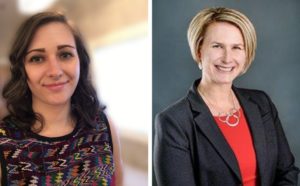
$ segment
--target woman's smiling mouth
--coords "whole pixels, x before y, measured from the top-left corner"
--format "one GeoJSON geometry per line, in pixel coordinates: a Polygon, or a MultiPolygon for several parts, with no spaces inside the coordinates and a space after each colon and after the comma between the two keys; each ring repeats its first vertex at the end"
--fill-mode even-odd
{"type": "Polygon", "coordinates": [[[44,86],[49,90],[54,91],[58,91],[64,88],[67,82],[59,82],[61,83],[56,83],[45,85],[44,86]]]}
{"type": "Polygon", "coordinates": [[[227,72],[231,72],[232,71],[234,67],[224,67],[216,65],[216,68],[220,70],[220,71],[227,72]]]}

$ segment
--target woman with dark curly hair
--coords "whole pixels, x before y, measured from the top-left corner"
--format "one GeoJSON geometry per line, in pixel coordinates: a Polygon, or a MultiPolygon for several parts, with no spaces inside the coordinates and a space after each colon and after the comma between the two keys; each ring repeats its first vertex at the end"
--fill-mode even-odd
{"type": "Polygon", "coordinates": [[[0,141],[1,181],[2,185],[109,185],[122,185],[122,163],[120,155],[120,146],[118,136],[114,126],[108,120],[103,112],[105,107],[100,105],[95,90],[92,85],[89,74],[89,68],[90,60],[80,33],[77,27],[67,19],[62,12],[43,12],[30,17],[20,28],[13,43],[9,58],[11,63],[11,79],[4,88],[3,96],[6,100],[9,114],[0,124],[0,141]]]}

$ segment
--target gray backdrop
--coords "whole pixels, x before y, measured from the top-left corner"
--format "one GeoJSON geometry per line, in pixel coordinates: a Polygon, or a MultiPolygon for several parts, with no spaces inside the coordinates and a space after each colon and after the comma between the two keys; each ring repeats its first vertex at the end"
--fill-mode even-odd
{"type": "MultiPolygon", "coordinates": [[[[256,52],[256,57],[247,73],[235,80],[234,84],[239,87],[263,90],[268,93],[277,107],[281,121],[296,161],[296,165],[300,168],[300,147],[299,143],[300,129],[300,88],[299,84],[300,78],[300,0],[267,0],[263,1],[255,0],[245,0],[241,1],[233,0],[228,0],[224,1],[218,0],[203,1],[197,0],[153,0],[153,123],[156,114],[186,94],[193,81],[201,76],[201,73],[191,56],[186,36],[188,26],[192,18],[202,9],[210,7],[217,7],[221,6],[233,8],[245,14],[251,21],[256,29],[258,41],[258,46],[256,52]]],[[[153,185],[156,185],[154,171],[153,173],[153,185]]],[[[155,132],[153,127],[153,137],[155,132]]]]}

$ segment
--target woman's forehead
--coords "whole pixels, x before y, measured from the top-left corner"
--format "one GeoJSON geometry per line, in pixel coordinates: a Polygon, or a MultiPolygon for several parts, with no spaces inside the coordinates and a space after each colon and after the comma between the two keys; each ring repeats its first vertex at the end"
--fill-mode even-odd
{"type": "Polygon", "coordinates": [[[29,51],[36,48],[42,48],[55,47],[61,45],[70,45],[75,47],[75,42],[74,37],[69,27],[66,25],[62,23],[58,22],[52,22],[45,25],[40,26],[36,31],[28,48],[27,51],[29,51]]]}
{"type": "Polygon", "coordinates": [[[210,43],[215,42],[225,43],[232,44],[244,44],[243,36],[239,28],[234,25],[230,23],[224,22],[215,22],[208,26],[208,27],[205,34],[204,39],[205,40],[210,43]]]}

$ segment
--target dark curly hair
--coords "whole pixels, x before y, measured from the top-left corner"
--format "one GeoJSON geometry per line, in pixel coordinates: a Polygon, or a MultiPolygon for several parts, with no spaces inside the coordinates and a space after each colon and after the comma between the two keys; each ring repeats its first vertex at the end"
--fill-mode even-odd
{"type": "Polygon", "coordinates": [[[67,26],[73,34],[80,62],[80,77],[76,88],[71,98],[72,111],[77,117],[79,126],[84,126],[88,128],[94,128],[95,126],[94,119],[98,111],[102,111],[105,107],[100,105],[96,92],[91,82],[89,71],[90,59],[88,54],[81,34],[78,28],[69,20],[68,20],[63,12],[55,11],[51,12],[43,12],[34,15],[22,24],[17,33],[10,52],[9,57],[11,64],[11,80],[6,85],[3,90],[3,98],[5,98],[7,102],[7,108],[10,114],[7,118],[9,118],[19,127],[25,132],[30,133],[32,128],[36,121],[38,121],[43,125],[35,132],[40,132],[44,125],[43,116],[33,111],[32,104],[32,94],[27,83],[27,76],[23,61],[28,48],[36,31],[40,26],[48,24],[52,22],[59,22],[67,26]]]}

